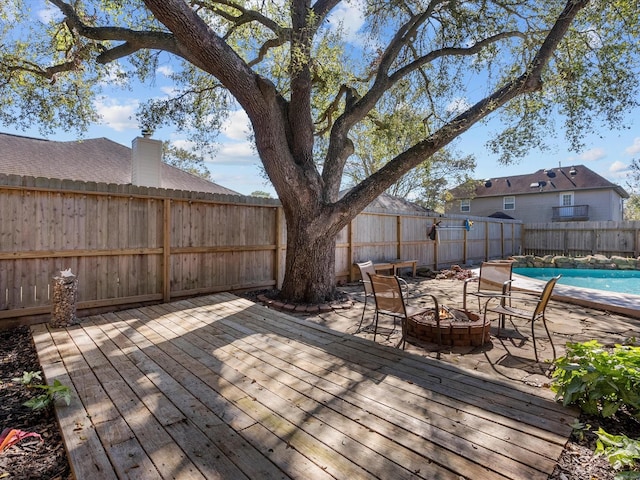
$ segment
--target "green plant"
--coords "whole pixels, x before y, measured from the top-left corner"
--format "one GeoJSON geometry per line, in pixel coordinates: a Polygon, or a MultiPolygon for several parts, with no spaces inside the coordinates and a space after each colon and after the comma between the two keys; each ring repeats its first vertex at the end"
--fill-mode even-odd
{"type": "Polygon", "coordinates": [[[23,403],[23,405],[35,410],[39,410],[45,408],[57,399],[63,400],[69,406],[71,399],[71,391],[68,386],[63,385],[58,379],[54,380],[53,385],[41,384],[35,385],[31,383],[35,380],[42,381],[41,371],[31,371],[23,373],[22,377],[14,378],[12,380],[23,384],[31,388],[36,388],[44,390],[44,393],[38,395],[23,403]]]}
{"type": "Polygon", "coordinates": [[[591,425],[580,422],[578,419],[575,419],[571,426],[573,430],[573,433],[577,439],[581,441],[584,440],[585,433],[591,430],[591,425]]]}
{"type": "MultiPolygon", "coordinates": [[[[596,443],[595,455],[604,455],[615,470],[620,470],[623,468],[633,468],[637,466],[637,461],[640,460],[640,441],[631,439],[625,435],[613,435],[606,432],[600,427],[597,432],[598,439],[596,443]]],[[[631,471],[627,470],[616,475],[616,480],[629,479],[640,479],[640,471],[631,471]]]]}
{"type": "Polygon", "coordinates": [[[41,371],[28,371],[30,372],[24,371],[22,377],[15,378],[11,379],[16,382],[22,383],[24,385],[30,385],[33,380],[36,379],[40,381],[42,381],[41,371]]]}
{"type": "Polygon", "coordinates": [[[640,347],[617,345],[612,349],[605,349],[596,340],[582,343],[568,343],[566,355],[556,360],[551,388],[556,392],[556,400],[562,399],[564,405],[576,404],[586,413],[608,417],[612,416],[624,405],[629,413],[635,416],[640,416],[640,347]]]}

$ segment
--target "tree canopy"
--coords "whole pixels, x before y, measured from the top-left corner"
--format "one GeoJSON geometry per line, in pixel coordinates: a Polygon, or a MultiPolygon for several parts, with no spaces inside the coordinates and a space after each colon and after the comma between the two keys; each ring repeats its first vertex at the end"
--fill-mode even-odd
{"type": "Polygon", "coordinates": [[[214,140],[225,111],[237,101],[251,120],[256,149],[284,208],[287,225],[287,259],[282,295],[295,301],[322,301],[333,294],[335,237],[371,201],[413,169],[431,159],[476,124],[498,110],[505,127],[488,144],[506,163],[543,144],[551,133],[564,130],[568,144],[579,149],[584,133],[602,127],[621,128],[626,110],[638,106],[638,49],[639,29],[637,0],[494,1],[424,0],[258,0],[74,0],[48,0],[48,16],[36,15],[31,1],[14,0],[2,3],[0,70],[0,122],[22,126],[38,121],[48,130],[61,126],[83,129],[96,118],[91,102],[104,82],[153,81],[157,67],[167,54],[181,63],[172,78],[176,87],[171,94],[148,102],[139,112],[139,122],[150,129],[167,123],[190,133],[203,146],[214,140]],[[339,191],[347,163],[353,155],[365,156],[372,142],[363,140],[373,124],[382,137],[402,122],[413,134],[381,156],[383,164],[340,198],[339,191]],[[360,20],[357,35],[349,35],[348,21],[360,20]]]}

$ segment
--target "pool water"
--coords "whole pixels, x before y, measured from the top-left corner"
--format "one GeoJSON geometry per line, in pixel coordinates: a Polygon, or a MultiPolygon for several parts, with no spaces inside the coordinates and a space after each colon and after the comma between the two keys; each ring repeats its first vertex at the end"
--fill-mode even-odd
{"type": "Polygon", "coordinates": [[[561,274],[558,284],[573,286],[583,288],[588,288],[613,292],[640,295],[640,270],[605,270],[583,269],[543,268],[537,268],[514,268],[513,273],[543,281],[547,281],[555,276],[561,274]]]}

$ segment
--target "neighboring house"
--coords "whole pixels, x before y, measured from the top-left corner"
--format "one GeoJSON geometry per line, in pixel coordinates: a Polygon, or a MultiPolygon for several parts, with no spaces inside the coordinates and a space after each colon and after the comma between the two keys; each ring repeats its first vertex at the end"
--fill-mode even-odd
{"type": "Polygon", "coordinates": [[[630,196],[621,186],[612,183],[583,165],[574,166],[539,170],[531,174],[487,179],[473,184],[460,185],[450,191],[450,199],[445,206],[445,213],[465,213],[476,216],[508,217],[521,220],[525,223],[579,221],[623,221],[623,201],[630,196]]]}
{"type": "Polygon", "coordinates": [[[74,141],[57,141],[0,133],[0,173],[27,176],[116,184],[129,184],[170,189],[222,194],[242,195],[239,193],[162,162],[162,141],[146,138],[135,138],[130,148],[104,138],[99,138],[74,141]]]}

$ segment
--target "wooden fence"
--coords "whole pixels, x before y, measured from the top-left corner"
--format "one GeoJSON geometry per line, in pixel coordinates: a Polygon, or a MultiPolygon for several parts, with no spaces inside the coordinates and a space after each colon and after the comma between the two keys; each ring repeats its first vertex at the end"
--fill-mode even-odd
{"type": "MultiPolygon", "coordinates": [[[[52,276],[69,267],[79,278],[78,310],[131,306],[214,292],[279,287],[283,278],[286,244],[286,228],[282,211],[277,200],[178,191],[122,185],[113,185],[0,175],[0,327],[9,325],[8,319],[47,314],[51,312],[52,276]]],[[[419,213],[366,211],[340,233],[336,250],[336,273],[339,280],[353,279],[352,263],[363,260],[386,261],[399,258],[418,260],[418,265],[436,268],[457,263],[478,263],[485,259],[506,257],[520,251],[522,226],[519,222],[470,217],[474,225],[468,230],[463,227],[466,217],[449,215],[445,218],[419,213]],[[441,222],[435,242],[427,237],[427,231],[436,219],[441,222]]]]}
{"type": "Polygon", "coordinates": [[[608,222],[567,222],[528,224],[524,225],[522,238],[523,252],[530,255],[565,255],[579,257],[595,254],[601,254],[607,256],[640,257],[640,221],[630,221],[616,222],[610,221],[608,222]]]}

